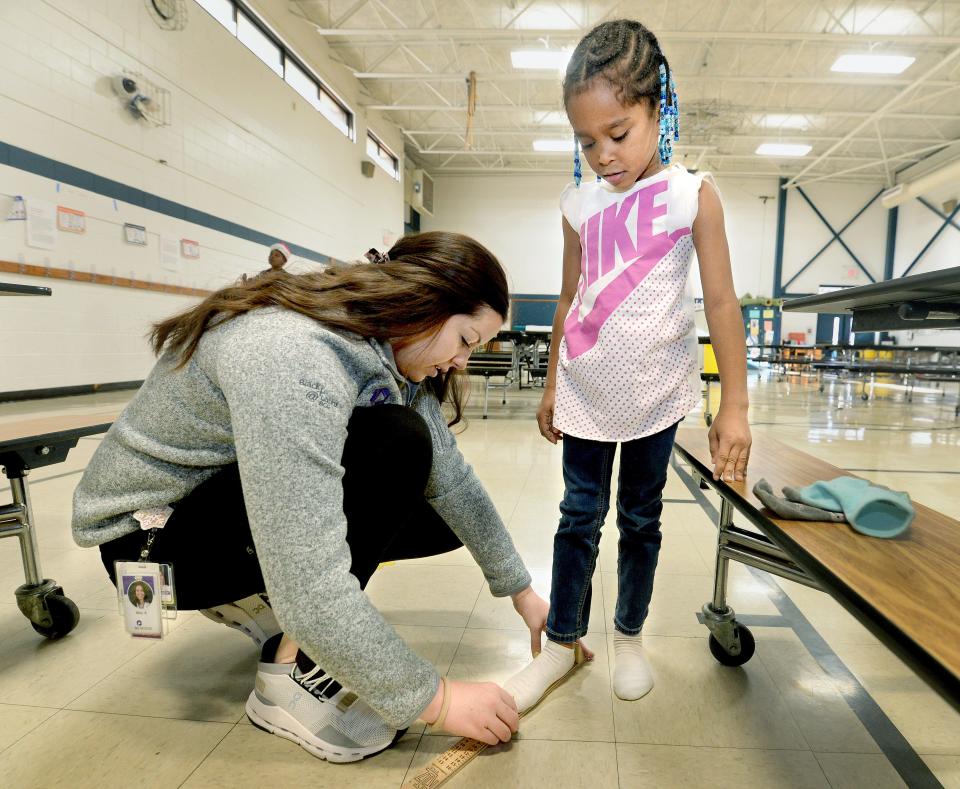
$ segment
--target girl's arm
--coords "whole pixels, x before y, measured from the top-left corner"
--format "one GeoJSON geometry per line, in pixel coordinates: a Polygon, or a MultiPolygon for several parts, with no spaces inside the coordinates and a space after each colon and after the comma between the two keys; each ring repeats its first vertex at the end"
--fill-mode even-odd
{"type": "Polygon", "coordinates": [[[547,376],[540,406],[537,412],[537,420],[541,434],[550,442],[556,444],[563,434],[552,426],[555,400],[556,376],[560,343],[563,336],[564,320],[575,297],[580,275],[581,257],[580,236],[564,217],[562,223],[564,243],[561,291],[553,322],[547,376]]]}
{"type": "Polygon", "coordinates": [[[699,209],[692,230],[698,256],[707,324],[718,365],[722,388],[721,406],[708,432],[715,479],[744,480],[751,444],[751,437],[747,419],[748,405],[746,382],[746,359],[743,322],[738,300],[734,290],[729,252],[725,231],[722,205],[716,188],[708,181],[704,181],[699,193],[699,209]]]}

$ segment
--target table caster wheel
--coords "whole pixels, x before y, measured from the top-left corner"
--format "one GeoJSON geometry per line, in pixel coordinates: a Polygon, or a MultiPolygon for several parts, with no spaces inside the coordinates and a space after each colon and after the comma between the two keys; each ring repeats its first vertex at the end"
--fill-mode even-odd
{"type": "Polygon", "coordinates": [[[738,654],[732,654],[711,634],[709,638],[709,646],[711,652],[717,661],[723,665],[733,667],[741,666],[750,660],[755,651],[755,641],[750,630],[735,622],[737,639],[740,648],[738,654]]]}
{"type": "Polygon", "coordinates": [[[866,401],[869,399],[869,395],[866,393],[865,393],[861,395],[861,399],[864,401],[866,401]]]}
{"type": "Polygon", "coordinates": [[[80,616],[78,608],[72,600],[62,595],[56,594],[50,594],[44,599],[51,624],[43,625],[31,621],[31,625],[36,632],[51,640],[60,638],[71,632],[79,622],[80,616]]]}

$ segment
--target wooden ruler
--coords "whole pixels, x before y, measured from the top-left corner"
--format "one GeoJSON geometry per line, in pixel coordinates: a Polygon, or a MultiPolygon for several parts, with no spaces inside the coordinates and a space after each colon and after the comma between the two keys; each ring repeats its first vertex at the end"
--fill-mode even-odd
{"type": "MultiPolygon", "coordinates": [[[[425,767],[410,778],[402,785],[401,789],[432,789],[441,785],[490,746],[484,743],[465,736],[451,747],[435,758],[425,767]]],[[[534,709],[555,689],[574,673],[585,661],[580,645],[578,642],[575,647],[575,661],[573,666],[563,677],[548,688],[537,704],[519,715],[522,718],[534,709]]]]}
{"type": "Polygon", "coordinates": [[[452,776],[489,746],[485,743],[470,738],[464,737],[453,746],[432,760],[429,764],[410,779],[404,783],[401,789],[432,789],[439,786],[452,776]]]}

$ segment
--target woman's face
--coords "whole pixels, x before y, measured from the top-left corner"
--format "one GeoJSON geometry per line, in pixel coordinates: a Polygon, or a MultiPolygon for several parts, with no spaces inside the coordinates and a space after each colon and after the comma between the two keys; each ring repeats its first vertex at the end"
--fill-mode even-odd
{"type": "Polygon", "coordinates": [[[437,329],[410,339],[393,343],[394,356],[400,373],[413,382],[419,382],[454,368],[461,370],[465,368],[471,352],[478,346],[489,342],[498,332],[504,319],[488,306],[483,306],[474,315],[460,314],[452,316],[437,329]]]}
{"type": "Polygon", "coordinates": [[[277,270],[283,268],[287,261],[283,253],[278,250],[272,250],[269,255],[268,262],[272,269],[277,270]]]}
{"type": "Polygon", "coordinates": [[[143,602],[145,598],[145,594],[144,590],[142,586],[138,585],[135,589],[135,595],[138,601],[139,602],[143,602]]]}

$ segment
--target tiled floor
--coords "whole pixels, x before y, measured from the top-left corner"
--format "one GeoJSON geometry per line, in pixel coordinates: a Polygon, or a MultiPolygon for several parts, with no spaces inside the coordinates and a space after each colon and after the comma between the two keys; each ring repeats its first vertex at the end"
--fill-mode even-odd
{"type": "MultiPolygon", "coordinates": [[[[820,592],[734,566],[729,597],[739,614],[766,615],[775,626],[755,626],[757,657],[738,670],[715,663],[695,614],[710,595],[714,531],[710,520],[677,470],[672,470],[665,496],[664,543],[645,640],[657,675],[657,687],[646,699],[627,704],[611,694],[612,613],[616,596],[616,543],[613,519],[608,522],[595,581],[588,642],[597,658],[524,720],[520,735],[509,745],[486,751],[448,784],[453,787],[866,787],[884,789],[905,784],[850,702],[870,695],[936,779],[947,787],[960,787],[960,717],[836,604],[820,592]],[[849,682],[825,671],[776,604],[780,589],[851,673],[849,682]]],[[[413,728],[396,748],[362,763],[340,766],[322,763],[291,743],[254,729],[242,715],[257,657],[248,639],[192,613],[183,613],[162,643],[139,643],[124,635],[96,552],[75,548],[69,534],[70,494],[98,439],[83,439],[66,463],[36,472],[31,479],[45,574],[61,582],[82,611],[80,627],[62,642],[45,642],[32,631],[11,595],[21,576],[16,540],[0,540],[0,575],[6,588],[0,601],[0,785],[7,787],[256,787],[265,786],[395,787],[455,740],[413,728]]],[[[960,421],[953,418],[953,396],[925,396],[906,406],[898,393],[865,403],[835,385],[823,394],[794,377],[784,382],[751,379],[753,428],[884,484],[909,491],[921,502],[960,519],[960,421]]],[[[369,588],[371,598],[414,648],[453,678],[503,680],[528,660],[528,636],[508,601],[492,599],[470,554],[464,551],[380,568],[369,588]]],[[[544,595],[550,584],[551,539],[561,488],[559,451],[539,438],[532,417],[537,393],[510,391],[507,407],[494,394],[490,420],[482,421],[476,396],[460,444],[490,491],[544,595]]],[[[23,415],[105,410],[128,399],[124,393],[0,406],[0,423],[23,415]]]]}

